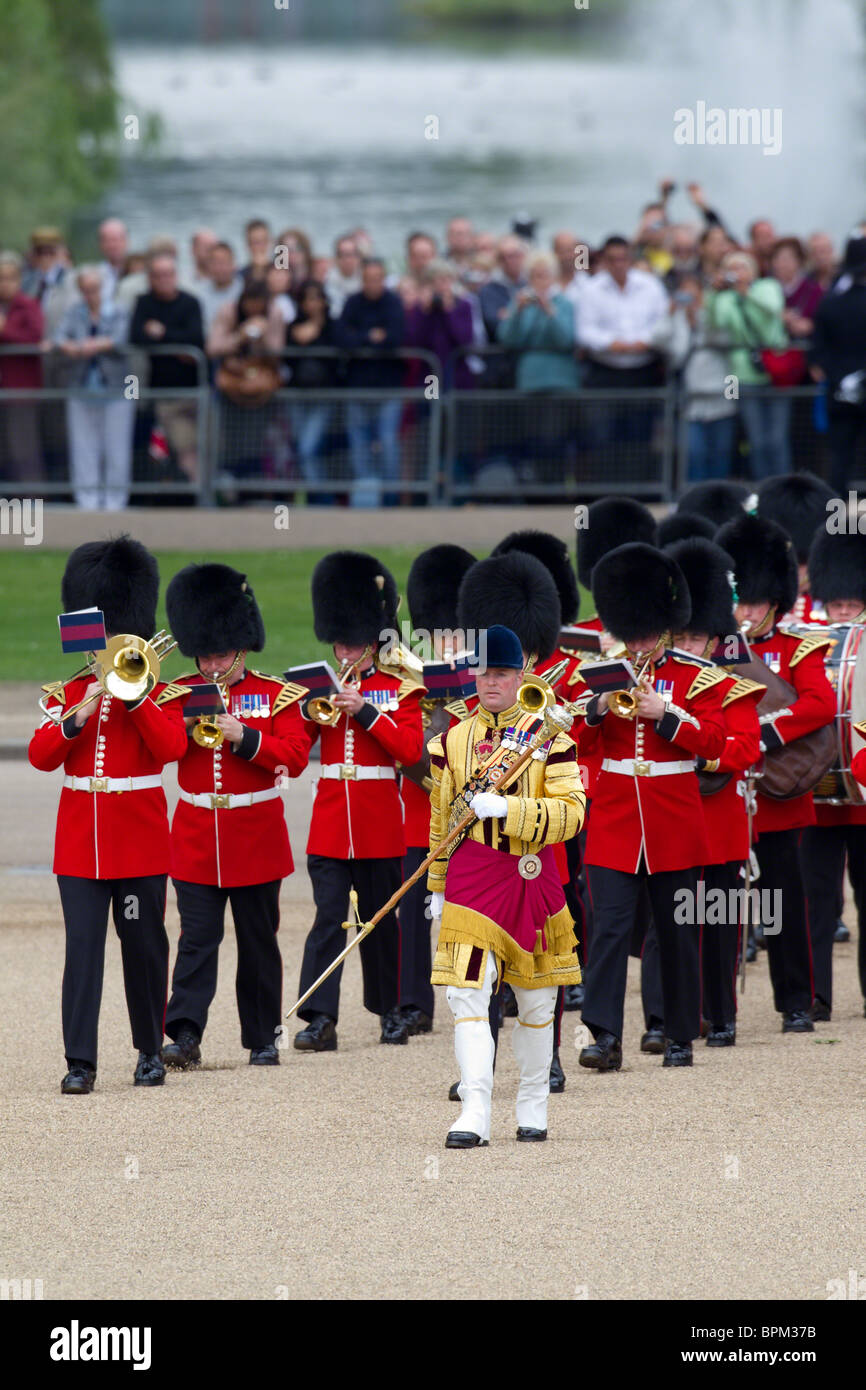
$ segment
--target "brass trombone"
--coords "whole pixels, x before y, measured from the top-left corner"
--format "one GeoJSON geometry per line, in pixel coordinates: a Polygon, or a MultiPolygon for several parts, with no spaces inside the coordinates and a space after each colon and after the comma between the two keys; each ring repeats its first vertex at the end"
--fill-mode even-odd
{"type": "MultiPolygon", "coordinates": [[[[343,712],[334,702],[330,696],[314,696],[307,701],[306,710],[307,718],[321,725],[335,726],[343,712]]],[[[356,686],[360,684],[358,672],[372,656],[372,645],[368,645],[360,656],[353,661],[343,661],[337,676],[338,690],[345,690],[349,685],[356,686]]]]}
{"type": "Polygon", "coordinates": [[[125,702],[134,702],[149,694],[159,680],[161,662],[178,644],[166,630],[161,630],[148,641],[134,634],[120,634],[109,638],[104,649],[91,655],[91,660],[66,680],[46,683],[41,688],[44,693],[39,701],[39,709],[56,724],[72,716],[97,697],[84,698],[70,708],[62,707],[56,711],[47,707],[46,701],[52,696],[56,696],[71,682],[88,674],[99,681],[106,692],[125,702]]]}
{"type": "MultiPolygon", "coordinates": [[[[210,749],[215,749],[221,746],[224,740],[224,731],[219,727],[214,716],[200,716],[197,721],[192,731],[192,738],[199,746],[210,749]]],[[[217,684],[224,703],[228,709],[228,685],[218,682],[217,684]]]]}

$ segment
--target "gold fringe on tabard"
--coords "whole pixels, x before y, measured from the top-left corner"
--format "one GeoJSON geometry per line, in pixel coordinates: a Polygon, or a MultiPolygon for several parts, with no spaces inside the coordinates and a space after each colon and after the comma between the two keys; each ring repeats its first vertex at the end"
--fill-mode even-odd
{"type": "Polygon", "coordinates": [[[575,947],[573,922],[567,906],[546,920],[544,931],[548,944],[548,950],[543,950],[541,932],[537,933],[535,953],[525,952],[494,920],[471,908],[446,902],[431,977],[431,983],[462,988],[480,987],[487,958],[482,957],[478,977],[467,975],[475,948],[492,951],[506,983],[524,988],[578,984],[582,978],[575,947]]]}

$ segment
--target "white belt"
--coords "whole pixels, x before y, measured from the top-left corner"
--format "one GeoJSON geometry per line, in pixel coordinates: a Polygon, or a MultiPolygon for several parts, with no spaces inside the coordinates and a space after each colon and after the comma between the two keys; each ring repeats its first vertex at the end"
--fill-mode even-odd
{"type": "Polygon", "coordinates": [[[230,809],[249,806],[281,797],[280,788],[273,787],[254,792],[233,794],[225,793],[191,793],[182,789],[179,793],[180,799],[199,808],[212,809],[230,809]]]}
{"type": "Polygon", "coordinates": [[[385,766],[368,766],[342,763],[332,764],[322,765],[320,769],[320,776],[327,779],[357,780],[380,779],[396,779],[395,767],[385,766]]]}
{"type": "Polygon", "coordinates": [[[74,790],[92,793],[101,792],[120,792],[161,787],[162,780],[160,775],[120,777],[81,777],[66,775],[63,782],[64,787],[74,790]]]}
{"type": "Polygon", "coordinates": [[[645,761],[633,759],[615,759],[605,758],[602,762],[602,770],[628,776],[660,776],[686,773],[695,771],[696,765],[695,761],[645,761]]]}

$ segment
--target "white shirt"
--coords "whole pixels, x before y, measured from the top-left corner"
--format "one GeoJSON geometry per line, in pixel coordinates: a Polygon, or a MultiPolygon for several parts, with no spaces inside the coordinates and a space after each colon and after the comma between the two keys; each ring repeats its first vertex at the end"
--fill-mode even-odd
{"type": "Polygon", "coordinates": [[[668,310],[668,296],[660,281],[651,273],[629,268],[625,285],[621,290],[608,271],[600,271],[581,289],[578,340],[580,345],[588,349],[593,359],[606,366],[621,369],[635,368],[646,365],[653,360],[653,352],[610,353],[606,350],[613,341],[648,342],[658,321],[668,310]]]}

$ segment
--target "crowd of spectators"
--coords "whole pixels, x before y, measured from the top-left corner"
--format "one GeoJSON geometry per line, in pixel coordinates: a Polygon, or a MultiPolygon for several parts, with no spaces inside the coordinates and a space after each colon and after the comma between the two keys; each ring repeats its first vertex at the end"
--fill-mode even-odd
{"type": "MultiPolygon", "coordinates": [[[[803,240],[757,218],[742,240],[690,183],[690,221],[675,221],[669,213],[675,186],[668,180],[641,213],[632,236],[612,235],[591,247],[574,231],[538,238],[532,223],[518,223],[504,235],[477,229],[465,215],[448,222],[442,241],[428,230],[407,235],[402,265],[391,267],[363,227],[339,235],[328,256],[316,252],[306,231],[251,218],[241,251],[209,228],[192,236],[182,274],[180,248],[169,237],[154,238],[143,250],[131,249],[126,226],[114,217],[99,226],[99,261],[75,267],[58,228],[36,228],[25,256],[0,252],[0,478],[38,481],[51,474],[58,437],[68,446],[67,468],[76,503],[118,509],[127,503],[136,425],[135,393],[123,383],[142,381],[154,394],[146,416],[148,457],[170,460],[178,478],[195,485],[199,472],[198,402],[188,390],[202,382],[202,357],[170,351],[173,346],[197,349],[208,365],[203,369],[220,402],[221,463],[230,474],[260,473],[265,440],[265,412],[257,428],[251,421],[275,389],[321,392],[337,386],[389,392],[419,384],[429,370],[395,348],[430,352],[442,365],[441,391],[516,390],[538,415],[538,399],[617,391],[618,406],[595,410],[582,439],[565,439],[573,424],[564,424],[557,446],[597,449],[653,431],[647,411],[623,409],[621,392],[649,392],[676,377],[692,480],[746,473],[756,480],[791,468],[791,410],[815,404],[794,400],[781,387],[821,382],[821,413],[814,418],[828,436],[833,482],[840,489],[850,476],[859,439],[866,435],[866,222],[854,228],[842,255],[825,231],[803,240]],[[31,394],[42,387],[75,387],[74,395],[37,406],[31,394]]],[[[355,506],[398,501],[401,481],[402,400],[348,398],[341,422],[355,506]]],[[[335,406],[306,397],[285,396],[281,419],[294,472],[312,500],[328,501],[326,449],[336,427],[335,406]]]]}

